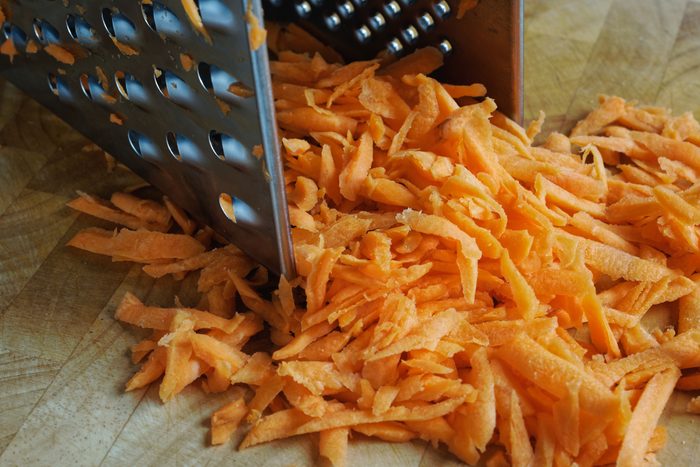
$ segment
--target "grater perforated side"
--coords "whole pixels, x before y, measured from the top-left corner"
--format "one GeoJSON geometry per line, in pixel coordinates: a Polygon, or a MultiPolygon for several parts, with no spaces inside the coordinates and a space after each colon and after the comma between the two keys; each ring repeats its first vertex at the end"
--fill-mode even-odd
{"type": "MultiPolygon", "coordinates": [[[[165,193],[197,219],[210,226],[274,271],[286,275],[293,273],[290,235],[276,130],[266,47],[251,52],[245,15],[247,3],[242,0],[195,0],[210,41],[193,28],[180,0],[154,0],[148,3],[131,0],[14,0],[7,5],[8,21],[2,26],[2,35],[12,38],[19,52],[11,65],[7,57],[0,58],[1,74],[165,193]],[[66,61],[73,57],[75,64],[61,63],[47,52],[47,48],[66,61]],[[230,84],[238,83],[238,94],[229,91],[230,84]],[[258,144],[265,150],[260,158],[256,157],[258,144]],[[232,204],[236,222],[229,219],[232,204]]],[[[262,19],[260,0],[250,0],[253,14],[262,19]]]]}
{"type": "Polygon", "coordinates": [[[401,56],[421,47],[434,46],[445,55],[444,66],[437,70],[436,77],[444,82],[463,84],[478,82],[487,85],[489,96],[495,99],[501,111],[518,121],[522,121],[523,51],[523,0],[480,0],[458,19],[460,0],[264,0],[266,17],[286,21],[297,21],[307,30],[338,51],[347,60],[368,60],[382,54],[401,56]]]}

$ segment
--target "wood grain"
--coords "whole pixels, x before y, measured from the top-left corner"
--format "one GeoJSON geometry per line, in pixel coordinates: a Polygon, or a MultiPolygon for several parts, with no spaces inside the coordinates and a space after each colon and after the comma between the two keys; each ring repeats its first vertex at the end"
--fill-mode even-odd
{"type": "Polygon", "coordinates": [[[7,446],[35,407],[37,402],[59,371],[60,365],[54,362],[32,357],[28,357],[16,352],[0,349],[0,411],[2,418],[2,423],[0,423],[0,451],[4,451],[7,446]]]}
{"type": "MultiPolygon", "coordinates": [[[[71,213],[63,204],[77,189],[103,195],[137,182],[134,176],[118,170],[108,175],[102,156],[81,150],[87,141],[8,84],[0,82],[0,465],[183,465],[298,466],[316,463],[317,437],[309,436],[237,452],[234,443],[213,448],[207,446],[209,416],[213,410],[232,398],[239,389],[211,397],[194,387],[165,406],[158,401],[156,387],[124,395],[122,388],[134,370],[128,359],[128,348],[140,336],[112,319],[116,303],[127,289],[150,303],[171,304],[175,294],[185,303],[195,303],[191,282],[151,281],[136,267],[65,248],[65,241],[81,228],[97,222],[71,213]]],[[[540,108],[548,114],[547,130],[565,131],[594,104],[599,93],[614,94],[652,104],[672,106],[676,112],[700,110],[700,0],[526,0],[525,65],[526,119],[535,118],[540,108]]],[[[459,465],[452,456],[421,441],[394,446],[357,435],[350,443],[350,465],[420,466],[459,465]]],[[[658,457],[665,465],[695,465],[700,421],[684,412],[688,395],[676,394],[661,420],[668,429],[668,446],[658,457]]]]}
{"type": "Polygon", "coordinates": [[[624,98],[654,103],[685,12],[687,0],[664,0],[631,2],[627,0],[614,0],[611,5],[604,24],[594,46],[566,116],[566,129],[585,114],[594,105],[599,94],[618,95],[624,98]]]}
{"type": "Polygon", "coordinates": [[[0,309],[6,311],[12,300],[20,291],[55,247],[77,216],[71,213],[65,208],[66,197],[58,197],[48,193],[31,190],[22,190],[0,218],[0,267],[4,271],[0,278],[0,309]]]}
{"type": "Polygon", "coordinates": [[[656,101],[659,105],[666,105],[678,112],[693,111],[697,116],[700,112],[700,82],[698,78],[699,70],[698,58],[700,54],[700,35],[698,31],[700,27],[700,1],[695,0],[688,3],[672,50],[670,54],[656,101]]]}

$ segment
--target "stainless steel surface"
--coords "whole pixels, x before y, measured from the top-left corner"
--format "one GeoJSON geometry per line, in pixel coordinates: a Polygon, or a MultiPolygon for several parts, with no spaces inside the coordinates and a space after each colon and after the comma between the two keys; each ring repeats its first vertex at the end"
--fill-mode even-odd
{"type": "MultiPolygon", "coordinates": [[[[11,38],[20,52],[11,65],[7,57],[0,57],[0,73],[164,192],[200,221],[210,226],[275,272],[291,276],[294,270],[292,250],[266,48],[250,51],[245,0],[194,0],[207,33],[195,31],[180,0],[163,0],[146,3],[133,0],[12,0],[7,4],[8,20],[1,29],[6,39],[11,38]],[[75,64],[61,63],[46,51],[51,44],[67,52],[75,64]],[[251,97],[242,97],[229,90],[235,82],[255,92],[251,97]],[[233,200],[235,222],[229,217],[228,200],[233,200]],[[264,148],[263,158],[255,157],[255,146],[264,148]],[[27,53],[33,42],[41,47],[34,53],[27,53]]],[[[456,18],[459,0],[267,0],[265,13],[272,19],[298,22],[351,60],[373,58],[380,53],[405,54],[419,47],[434,45],[447,57],[438,77],[452,83],[484,82],[502,111],[518,120],[522,119],[522,0],[483,0],[460,20],[456,18]]],[[[250,0],[253,14],[262,19],[261,0],[250,0]]]]}
{"type": "Polygon", "coordinates": [[[312,1],[264,0],[266,17],[287,21],[295,19],[308,30],[341,53],[347,60],[366,60],[386,51],[391,54],[401,56],[421,47],[434,45],[445,54],[445,66],[435,73],[438,78],[450,83],[461,84],[480,82],[487,86],[489,95],[495,99],[501,111],[521,122],[523,110],[523,48],[523,0],[482,0],[461,18],[456,18],[460,0],[344,0],[340,1],[318,0],[312,1]]]}
{"type": "MultiPolygon", "coordinates": [[[[8,4],[11,20],[2,27],[6,38],[11,35],[20,52],[11,65],[4,55],[0,60],[3,75],[169,196],[199,220],[206,223],[273,270],[287,275],[293,272],[290,231],[288,223],[266,48],[251,52],[245,18],[246,4],[243,0],[197,0],[211,43],[195,32],[179,0],[154,1],[149,5],[134,0],[84,1],[17,0],[8,4]],[[29,41],[42,45],[57,44],[76,58],[73,65],[60,63],[42,49],[32,55],[24,52],[29,41]],[[220,194],[229,194],[234,201],[236,223],[228,219],[219,204],[220,194]],[[230,83],[239,82],[255,91],[253,97],[243,98],[228,91],[230,83]],[[180,54],[193,58],[193,68],[185,70],[180,54]],[[264,157],[259,159],[252,153],[256,144],[264,147],[264,157]],[[109,122],[111,114],[122,121],[122,125],[109,122]],[[120,52],[113,39],[122,44],[120,52]],[[108,79],[100,83],[101,73],[108,79]]],[[[253,13],[262,19],[260,0],[251,0],[253,13]]]]}

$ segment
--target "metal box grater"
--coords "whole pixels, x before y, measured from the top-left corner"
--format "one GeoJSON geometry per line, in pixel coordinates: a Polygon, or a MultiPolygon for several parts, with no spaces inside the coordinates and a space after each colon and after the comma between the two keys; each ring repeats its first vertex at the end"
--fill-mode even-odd
{"type": "MultiPolygon", "coordinates": [[[[13,42],[19,53],[10,65],[7,57],[0,58],[1,74],[169,196],[195,218],[210,226],[275,272],[289,276],[295,273],[266,48],[250,51],[245,0],[189,0],[199,11],[206,35],[194,29],[181,0],[111,0],[9,0],[1,33],[13,42]],[[233,93],[228,90],[234,82],[251,93],[233,93]],[[56,47],[69,54],[57,61],[56,47]]],[[[265,5],[271,19],[295,21],[342,52],[347,59],[370,58],[383,51],[399,56],[424,45],[435,45],[448,57],[441,77],[452,82],[484,81],[503,110],[517,118],[521,112],[521,33],[522,0],[485,0],[460,20],[454,19],[457,1],[437,0],[374,1],[270,0],[265,5]]],[[[262,19],[261,0],[249,0],[252,14],[262,19]]]]}

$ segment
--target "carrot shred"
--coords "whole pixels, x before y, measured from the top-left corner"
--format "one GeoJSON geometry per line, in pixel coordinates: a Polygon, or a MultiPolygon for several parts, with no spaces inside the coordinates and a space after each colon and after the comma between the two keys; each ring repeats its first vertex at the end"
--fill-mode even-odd
{"type": "Polygon", "coordinates": [[[642,463],[647,446],[651,438],[658,419],[680,376],[680,371],[673,367],[655,375],[647,384],[632,414],[628,429],[622,442],[616,463],[621,466],[636,466],[642,463]]]}
{"type": "Polygon", "coordinates": [[[89,215],[125,226],[133,230],[143,229],[164,232],[170,228],[170,218],[166,218],[150,219],[137,216],[132,213],[122,210],[116,205],[112,206],[106,201],[83,193],[79,193],[79,197],[66,204],[71,208],[89,215]]]}
{"type": "Polygon", "coordinates": [[[115,319],[144,328],[163,330],[169,330],[178,313],[185,314],[193,320],[193,329],[219,329],[228,333],[234,332],[244,319],[244,315],[238,315],[230,320],[225,319],[205,311],[185,308],[165,308],[145,306],[135,295],[127,292],[123,298],[115,313],[115,319]]]}
{"type": "Polygon", "coordinates": [[[243,398],[239,398],[227,404],[212,414],[211,421],[211,443],[214,445],[223,444],[229,440],[232,435],[237,429],[240,423],[247,412],[247,407],[243,398]]]}
{"type": "Polygon", "coordinates": [[[129,193],[116,192],[112,194],[110,200],[113,205],[125,212],[133,215],[142,220],[158,225],[168,225],[170,221],[170,213],[161,205],[154,201],[141,199],[129,193]]]}
{"type": "Polygon", "coordinates": [[[68,243],[68,245],[95,253],[112,256],[114,259],[145,263],[156,262],[160,260],[183,259],[198,255],[204,251],[204,246],[191,237],[144,230],[134,231],[126,229],[121,230],[114,235],[111,231],[97,228],[89,228],[77,233],[68,243]]]}
{"type": "Polygon", "coordinates": [[[349,428],[335,428],[333,429],[325,430],[320,432],[319,445],[319,451],[321,456],[327,458],[333,467],[342,467],[346,465],[346,459],[347,457],[349,428]]]}
{"type": "Polygon", "coordinates": [[[180,227],[185,235],[192,235],[196,228],[196,223],[190,219],[184,211],[180,207],[176,205],[166,196],[164,196],[163,199],[164,204],[170,214],[175,221],[180,227]]]}
{"type": "MultiPolygon", "coordinates": [[[[426,76],[442,64],[442,53],[425,47],[392,63],[388,57],[341,65],[338,54],[296,26],[269,25],[270,67],[298,277],[282,279],[270,295],[267,271],[206,227],[200,227],[169,199],[152,202],[116,192],[110,202],[82,194],[68,205],[77,210],[127,227],[116,231],[85,229],[68,244],[121,261],[144,262],[143,271],[153,277],[197,275],[198,306],[149,307],[127,292],[116,311],[117,320],[152,330],[152,335],[132,347],[132,360],[142,365],[126,386],[133,391],[160,379],[159,396],[165,402],[199,379],[205,392],[232,391],[232,401],[212,415],[212,444],[225,443],[245,420],[252,424],[239,448],[318,431],[320,455],[336,466],[346,463],[350,431],[396,443],[418,438],[446,446],[457,458],[471,464],[558,465],[643,465],[664,445],[665,431],[656,423],[673,389],[700,389],[700,314],[698,280],[700,268],[700,126],[690,113],[675,118],[664,109],[637,106],[618,97],[601,97],[600,104],[567,135],[551,133],[541,146],[532,142],[544,124],[543,114],[526,129],[499,113],[490,98],[473,103],[486,92],[482,85],[446,85],[426,76]],[[677,326],[648,329],[646,317],[659,304],[679,311],[677,326]],[[247,386],[254,392],[248,404],[241,396],[241,386],[247,386]],[[493,443],[505,447],[495,455],[486,454],[493,443]]],[[[256,49],[267,40],[248,4],[249,43],[256,49]]],[[[206,34],[196,1],[182,2],[197,32],[206,34]]],[[[229,90],[240,97],[251,96],[242,83],[233,83],[229,90]]],[[[460,2],[460,10],[478,2],[460,2]]],[[[687,409],[698,411],[696,398],[687,409]]],[[[261,158],[262,146],[251,150],[261,158]]]]}

